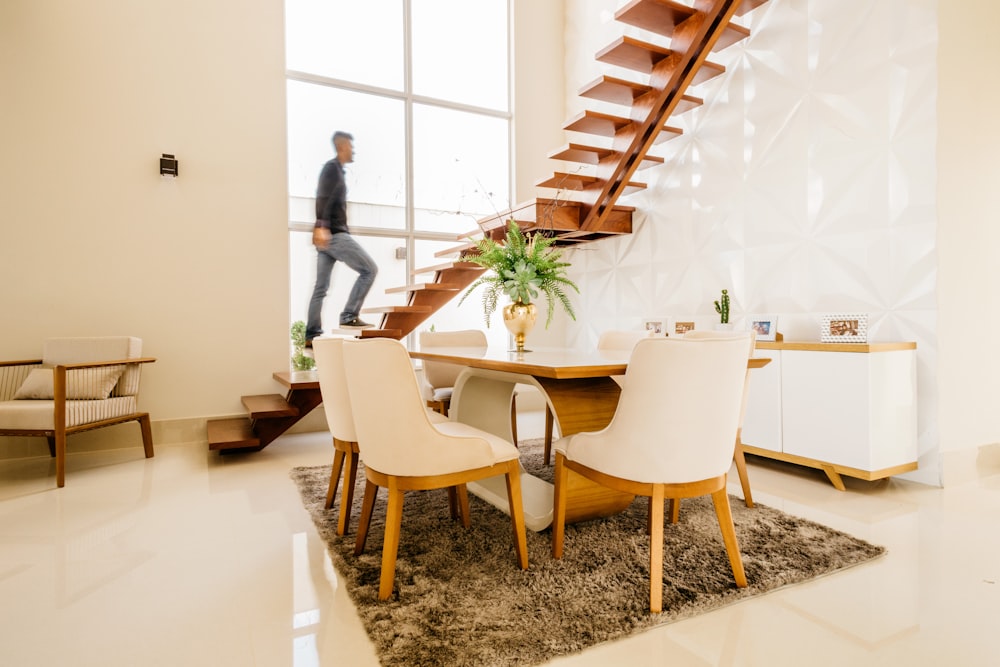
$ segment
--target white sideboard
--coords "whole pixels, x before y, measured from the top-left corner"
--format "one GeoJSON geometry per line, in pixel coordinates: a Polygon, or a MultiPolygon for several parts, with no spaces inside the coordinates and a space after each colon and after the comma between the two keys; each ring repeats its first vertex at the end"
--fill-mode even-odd
{"type": "Polygon", "coordinates": [[[750,387],[741,438],[745,453],[822,469],[837,489],[845,490],[841,476],[873,480],[915,470],[917,465],[916,343],[883,343],[861,344],[786,342],[757,342],[756,356],[772,358],[771,363],[749,374],[750,387]]]}

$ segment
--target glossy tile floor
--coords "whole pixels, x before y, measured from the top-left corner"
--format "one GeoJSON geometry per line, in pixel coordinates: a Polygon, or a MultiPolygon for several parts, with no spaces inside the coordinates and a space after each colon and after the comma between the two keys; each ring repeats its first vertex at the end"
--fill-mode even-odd
{"type": "MultiPolygon", "coordinates": [[[[260,453],[222,458],[208,451],[204,442],[158,446],[155,459],[143,460],[140,449],[71,455],[65,489],[55,490],[52,462],[46,457],[0,463],[0,666],[38,666],[373,666],[379,663],[287,474],[293,466],[329,463],[331,450],[327,433],[286,435],[260,453]]],[[[824,523],[888,547],[888,555],[871,563],[551,662],[559,666],[652,665],[766,665],[770,667],[816,665],[1000,665],[1000,476],[994,468],[968,483],[942,490],[895,480],[872,483],[849,481],[847,493],[836,492],[818,472],[755,460],[749,468],[756,500],[824,523]]],[[[533,435],[522,419],[522,435],[533,435]]]]}

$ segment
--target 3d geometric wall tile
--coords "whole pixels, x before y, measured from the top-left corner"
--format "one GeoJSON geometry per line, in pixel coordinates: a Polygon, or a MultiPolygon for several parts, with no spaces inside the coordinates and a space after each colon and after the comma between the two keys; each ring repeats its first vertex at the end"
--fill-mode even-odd
{"type": "MultiPolygon", "coordinates": [[[[775,314],[786,339],[820,340],[819,318],[825,313],[862,312],[869,314],[869,341],[916,340],[920,370],[936,366],[935,155],[936,131],[936,2],[932,0],[771,0],[747,16],[751,37],[716,55],[728,71],[690,93],[705,97],[705,105],[679,117],[685,134],[657,148],[666,163],[639,173],[650,188],[621,202],[638,208],[633,235],[599,242],[569,253],[584,310],[599,317],[570,327],[570,342],[593,345],[602,328],[639,328],[648,315],[684,313],[711,324],[715,318],[712,301],[724,287],[732,294],[734,323],[753,313],[775,314]]],[[[574,91],[597,75],[592,55],[612,39],[609,25],[581,20],[568,23],[566,41],[569,82],[568,107],[578,103],[574,91]]],[[[921,454],[936,448],[936,426],[927,421],[937,410],[929,372],[919,375],[921,454]]],[[[567,0],[568,15],[609,15],[620,5],[613,0],[567,0]]]]}

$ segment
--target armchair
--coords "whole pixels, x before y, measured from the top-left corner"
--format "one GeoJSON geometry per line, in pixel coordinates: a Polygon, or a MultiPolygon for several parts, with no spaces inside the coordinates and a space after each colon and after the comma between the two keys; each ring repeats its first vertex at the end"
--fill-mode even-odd
{"type": "Polygon", "coordinates": [[[67,436],[77,433],[131,421],[139,421],[146,459],[154,455],[149,413],[136,411],[142,365],[156,360],[141,356],[141,339],[127,336],[109,336],[86,338],[52,338],[44,341],[42,358],[17,361],[0,361],[0,436],[38,436],[47,438],[50,454],[55,458],[57,487],[65,485],[66,450],[67,436]]]}

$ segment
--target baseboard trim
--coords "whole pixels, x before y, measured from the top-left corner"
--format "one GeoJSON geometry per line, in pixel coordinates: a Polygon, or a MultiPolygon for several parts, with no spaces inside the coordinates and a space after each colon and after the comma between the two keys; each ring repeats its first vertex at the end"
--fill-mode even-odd
{"type": "MultiPolygon", "coordinates": [[[[136,421],[68,436],[68,452],[72,453],[141,447],[141,435],[136,421]]],[[[200,443],[207,447],[207,424],[208,420],[241,417],[246,414],[231,414],[205,417],[157,420],[151,422],[154,447],[165,445],[200,443]]],[[[0,460],[8,460],[39,457],[49,457],[47,442],[43,437],[19,437],[0,437],[0,460]]],[[[289,433],[315,432],[328,430],[323,410],[315,410],[290,429],[289,433]]]]}

